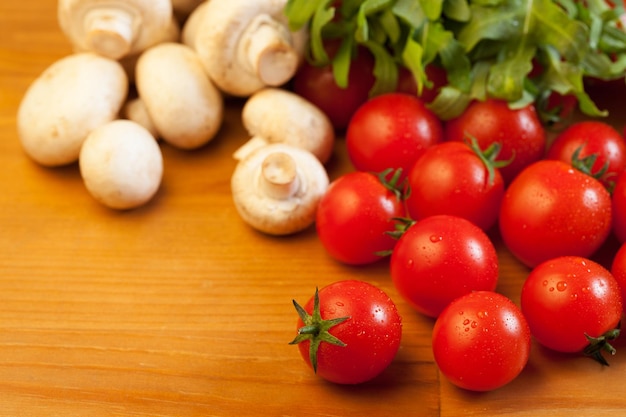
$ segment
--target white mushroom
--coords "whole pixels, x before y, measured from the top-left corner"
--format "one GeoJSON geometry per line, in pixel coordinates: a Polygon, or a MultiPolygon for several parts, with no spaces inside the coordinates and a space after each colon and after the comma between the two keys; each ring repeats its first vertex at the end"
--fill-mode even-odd
{"type": "Polygon", "coordinates": [[[196,49],[209,75],[219,88],[227,94],[245,97],[266,86],[280,86],[289,80],[294,74],[302,59],[306,35],[305,28],[295,33],[290,31],[283,11],[287,0],[210,0],[202,16],[196,38],[196,49]]]}
{"type": "Polygon", "coordinates": [[[126,102],[122,108],[120,116],[125,119],[127,119],[139,124],[148,130],[153,137],[157,138],[161,137],[142,99],[138,97],[134,97],[126,102]]]}
{"type": "Polygon", "coordinates": [[[58,19],[60,27],[75,48],[80,51],[92,51],[112,59],[119,59],[125,56],[137,53],[154,44],[170,26],[173,15],[171,0],[58,0],[58,19]]]}
{"type": "MultiPolygon", "coordinates": [[[[159,37],[154,39],[154,43],[148,46],[149,47],[162,43],[171,42],[176,42],[180,41],[182,35],[182,31],[178,21],[172,17],[171,22],[166,31],[160,33],[159,37]]],[[[119,60],[122,65],[125,69],[129,78],[130,83],[135,83],[135,72],[136,64],[139,58],[144,51],[142,50],[125,56],[119,60]]]]}
{"type": "Polygon", "coordinates": [[[242,118],[244,126],[253,138],[235,153],[235,158],[240,159],[252,149],[272,143],[286,143],[312,152],[322,163],[326,163],[332,154],[335,138],[335,132],[329,119],[318,107],[293,92],[278,88],[267,87],[252,95],[246,102],[242,111],[242,118]]]}
{"type": "Polygon", "coordinates": [[[129,120],[116,120],[102,126],[95,130],[89,135],[80,152],[79,165],[81,175],[88,192],[97,200],[108,207],[116,209],[129,209],[143,205],[151,199],[159,188],[162,179],[163,169],[163,161],[160,149],[154,138],[145,128],[129,120]]]}
{"type": "Polygon", "coordinates": [[[222,124],[224,103],[220,92],[213,84],[204,70],[195,52],[187,46],[177,43],[163,43],[147,49],[138,61],[136,69],[136,84],[139,96],[143,101],[153,122],[162,139],[174,146],[183,149],[194,149],[206,144],[215,136],[222,124]]]}
{"type": "Polygon", "coordinates": [[[208,4],[208,0],[205,0],[193,10],[186,20],[182,28],[181,35],[181,42],[195,50],[196,50],[196,39],[199,27],[203,19],[203,14],[206,9],[208,4]]]}
{"type": "Polygon", "coordinates": [[[244,221],[259,231],[273,235],[286,235],[296,233],[308,227],[314,222],[318,203],[328,187],[329,179],[324,167],[316,157],[308,151],[285,144],[272,144],[258,149],[239,161],[231,179],[231,190],[236,209],[244,221]]]}
{"type": "Polygon", "coordinates": [[[126,74],[119,63],[93,53],[79,53],[62,58],[51,65],[31,84],[22,99],[17,113],[17,126],[19,138],[25,151],[32,159],[45,166],[56,166],[65,165],[76,161],[82,144],[90,132],[101,125],[117,118],[128,92],[128,82],[126,74]]]}

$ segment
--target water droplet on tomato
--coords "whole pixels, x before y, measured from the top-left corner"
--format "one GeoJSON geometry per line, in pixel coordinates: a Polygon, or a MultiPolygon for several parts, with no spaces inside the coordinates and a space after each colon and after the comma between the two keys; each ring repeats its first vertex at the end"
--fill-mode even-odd
{"type": "Polygon", "coordinates": [[[557,290],[561,292],[565,291],[567,288],[567,282],[563,281],[559,281],[556,286],[557,290]]]}
{"type": "Polygon", "coordinates": [[[467,325],[471,322],[470,321],[469,319],[465,319],[463,322],[463,325],[467,325]]]}
{"type": "Polygon", "coordinates": [[[548,285],[548,281],[546,280],[545,280],[542,282],[543,286],[547,286],[548,285]]]}
{"type": "Polygon", "coordinates": [[[437,243],[441,241],[442,241],[443,237],[440,235],[431,235],[430,237],[430,241],[433,243],[437,243]]]}
{"type": "Polygon", "coordinates": [[[475,321],[472,321],[471,326],[472,328],[476,328],[478,325],[479,324],[475,321]]]}
{"type": "Polygon", "coordinates": [[[337,300],[336,305],[341,307],[344,306],[344,303],[338,301],[337,300]]]}

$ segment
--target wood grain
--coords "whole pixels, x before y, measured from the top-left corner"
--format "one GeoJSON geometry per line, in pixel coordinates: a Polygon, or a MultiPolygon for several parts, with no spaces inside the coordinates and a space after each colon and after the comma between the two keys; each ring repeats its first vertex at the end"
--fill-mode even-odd
{"type": "MultiPolygon", "coordinates": [[[[214,141],[198,151],[179,151],[162,143],[165,165],[164,184],[154,200],[138,210],[119,212],[102,207],[86,193],[76,165],[54,169],[38,166],[23,153],[16,134],[15,116],[21,98],[29,84],[53,61],[72,52],[57,26],[54,0],[22,0],[0,4],[0,231],[0,416],[386,416],[390,415],[443,416],[475,415],[548,416],[621,414],[626,406],[622,384],[626,382],[626,356],[618,354],[607,369],[586,358],[553,354],[535,345],[528,368],[510,385],[491,393],[477,394],[456,389],[439,374],[431,353],[430,337],[433,321],[417,314],[401,301],[390,280],[386,261],[365,269],[341,265],[328,258],[312,230],[287,238],[268,237],[250,229],[239,219],[231,200],[229,182],[235,163],[230,154],[248,139],[240,121],[241,101],[229,100],[224,126],[214,141]],[[294,337],[296,316],[290,300],[306,301],[316,287],[347,278],[365,279],[381,287],[397,301],[405,325],[402,346],[394,363],[381,377],[360,386],[336,386],[317,379],[304,364],[296,348],[287,344],[294,337]]],[[[498,242],[502,273],[498,290],[517,301],[526,270],[498,242]]],[[[340,139],[328,170],[332,178],[351,169],[340,139]]],[[[603,256],[608,259],[615,248],[614,242],[604,249],[603,256]]],[[[618,111],[612,120],[619,126],[621,118],[618,111]]]]}

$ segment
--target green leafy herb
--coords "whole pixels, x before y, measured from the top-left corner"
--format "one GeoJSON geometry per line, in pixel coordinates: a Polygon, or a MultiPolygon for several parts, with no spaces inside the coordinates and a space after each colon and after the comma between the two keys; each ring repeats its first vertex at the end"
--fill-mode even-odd
{"type": "Polygon", "coordinates": [[[624,11],[620,1],[613,7],[603,0],[578,1],[574,0],[341,0],[288,0],[285,11],[293,31],[308,25],[310,36],[308,59],[315,65],[331,64],[338,86],[347,87],[350,64],[359,46],[367,48],[374,55],[376,83],[370,92],[371,96],[395,90],[400,66],[407,68],[415,79],[419,93],[430,84],[425,69],[430,64],[439,65],[445,69],[449,81],[429,107],[443,120],[458,116],[473,99],[483,100],[488,97],[507,100],[512,107],[522,107],[554,92],[577,97],[581,111],[591,116],[605,116],[607,112],[598,108],[585,91],[584,77],[593,77],[605,80],[623,79],[626,72],[626,33],[619,24],[619,17],[624,11]],[[326,39],[342,39],[340,49],[331,60],[324,49],[326,39]]]}

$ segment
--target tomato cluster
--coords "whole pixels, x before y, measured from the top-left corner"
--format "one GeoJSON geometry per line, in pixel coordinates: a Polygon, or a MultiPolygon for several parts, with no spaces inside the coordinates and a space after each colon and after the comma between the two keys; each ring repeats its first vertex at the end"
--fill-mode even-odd
{"type": "MultiPolygon", "coordinates": [[[[355,170],[334,180],[319,204],[316,226],[321,243],[332,258],[350,265],[366,265],[388,257],[391,280],[399,295],[417,311],[435,320],[432,339],[434,357],[441,371],[452,383],[470,390],[484,391],[499,388],[514,379],[526,367],[533,339],[554,351],[583,353],[607,365],[603,352],[615,353],[610,341],[617,337],[626,293],[626,174],[626,143],[622,135],[609,124],[594,120],[573,123],[551,140],[532,105],[512,110],[506,102],[491,99],[473,102],[461,116],[449,121],[438,120],[417,96],[396,92],[371,98],[357,108],[346,129],[346,150],[355,170]],[[499,276],[498,257],[490,236],[498,232],[508,250],[530,270],[522,290],[520,306],[495,291],[499,276]],[[624,245],[608,267],[591,259],[612,233],[624,245]]],[[[338,366],[326,356],[319,368],[338,366]]],[[[385,363],[396,349],[393,344],[385,357],[385,363]]],[[[372,379],[382,368],[368,374],[372,379]]],[[[341,301],[355,306],[348,297],[341,301]]],[[[351,361],[341,355],[341,363],[351,361]]],[[[350,378],[342,382],[358,382],[350,378]]]]}

